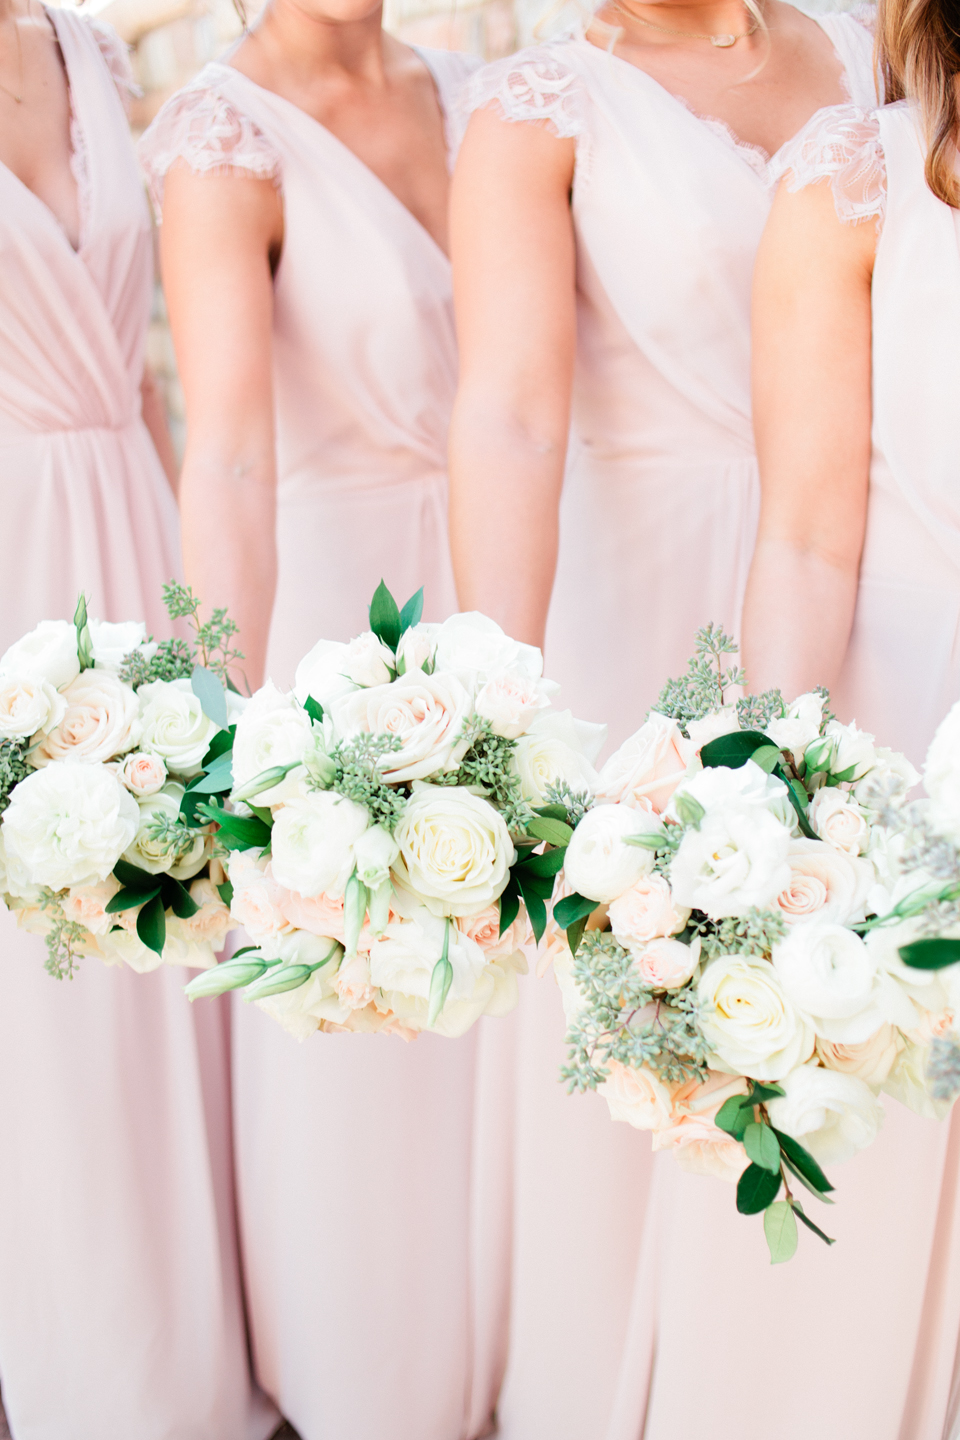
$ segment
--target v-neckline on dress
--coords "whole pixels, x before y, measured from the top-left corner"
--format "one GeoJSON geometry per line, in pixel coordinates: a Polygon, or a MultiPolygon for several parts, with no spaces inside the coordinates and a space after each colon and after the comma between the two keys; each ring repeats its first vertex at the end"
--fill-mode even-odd
{"type": "MultiPolygon", "coordinates": [[[[321,121],[284,96],[260,84],[235,67],[223,61],[213,61],[212,65],[240,78],[258,92],[280,103],[281,107],[289,109],[312,125],[365,175],[370,183],[398,209],[425,239],[442,259],[445,265],[449,266],[450,258],[426,227],[390,187],[352,149],[321,121]]],[[[438,77],[419,47],[411,46],[426,69],[433,84],[443,128],[444,140],[449,161],[450,148],[448,138],[449,118],[438,77]]]]}

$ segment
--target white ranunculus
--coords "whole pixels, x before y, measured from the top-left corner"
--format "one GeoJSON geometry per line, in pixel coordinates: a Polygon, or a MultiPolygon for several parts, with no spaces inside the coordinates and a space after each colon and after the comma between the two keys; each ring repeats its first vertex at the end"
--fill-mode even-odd
{"type": "Polygon", "coordinates": [[[953,1101],[936,1099],[930,1092],[926,1077],[926,1072],[929,1059],[929,1044],[920,1044],[908,1041],[902,1050],[881,1088],[886,1093],[921,1117],[943,1120],[952,1108],[953,1101]]]}
{"type": "Polygon", "coordinates": [[[864,920],[866,899],[873,880],[872,866],[864,860],[841,851],[819,840],[794,838],[787,857],[791,872],[790,881],[778,897],[778,904],[785,920],[791,925],[807,924],[813,921],[826,921],[841,925],[847,925],[864,920]]]}
{"type": "Polygon", "coordinates": [[[493,733],[513,740],[524,734],[542,711],[549,708],[552,696],[559,690],[559,686],[552,682],[532,677],[520,667],[510,667],[492,675],[480,689],[475,701],[476,714],[491,722],[493,733]]]}
{"type": "Polygon", "coordinates": [[[381,686],[390,683],[396,662],[394,654],[372,631],[367,631],[348,642],[343,660],[343,672],[356,686],[365,687],[381,686]]]}
{"type": "Polygon", "coordinates": [[[300,662],[296,669],[294,692],[297,699],[303,705],[311,697],[325,709],[356,690],[357,686],[347,677],[345,669],[348,646],[344,643],[321,639],[300,662]]]}
{"type": "Polygon", "coordinates": [[[834,775],[841,775],[850,770],[854,771],[849,779],[854,782],[863,777],[876,763],[874,736],[858,729],[855,723],[846,726],[834,719],[825,726],[824,737],[830,740],[832,745],[830,769],[834,775]]]}
{"type": "Polygon", "coordinates": [[[158,793],[138,799],[139,819],[137,834],[125,851],[123,858],[132,864],[152,874],[168,873],[174,878],[182,881],[194,877],[203,866],[207,857],[206,837],[202,834],[197,835],[191,848],[177,861],[169,846],[152,835],[153,823],[158,817],[165,817],[171,822],[177,819],[184,793],[184,786],[168,781],[158,793]]]}
{"type": "Polygon", "coordinates": [[[201,772],[203,757],[220,727],[204,713],[199,699],[193,691],[190,679],[184,678],[171,681],[155,681],[141,686],[138,692],[142,727],[140,749],[161,756],[170,772],[189,778],[201,772]]]}
{"type": "Polygon", "coordinates": [[[876,762],[871,770],[861,779],[854,784],[852,793],[858,804],[870,812],[876,812],[887,804],[899,804],[920,780],[920,775],[904,755],[884,747],[876,747],[876,762]]]}
{"type": "Polygon", "coordinates": [[[737,805],[707,813],[698,830],[688,829],[670,866],[670,879],[676,903],[703,911],[712,919],[740,915],[749,907],[766,908],[774,904],[791,879],[788,857],[791,840],[790,831],[767,810],[755,805],[737,805]]]}
{"type": "Polygon", "coordinates": [[[120,779],[127,789],[139,799],[155,794],[161,790],[167,779],[166,767],[160,756],[139,751],[133,751],[125,757],[117,772],[120,779]]]}
{"type": "Polygon", "coordinates": [[[702,1008],[701,1026],[705,1039],[721,1063],[712,1067],[762,1080],[778,1080],[809,1058],[814,1048],[814,1032],[785,993],[772,966],[764,960],[731,953],[708,964],[698,980],[697,993],[702,1008]]]}
{"type": "Polygon", "coordinates": [[[362,883],[370,889],[377,888],[389,879],[391,870],[400,852],[400,847],[395,837],[381,824],[373,824],[354,843],[354,851],[357,873],[362,883]]]}
{"type": "Polygon", "coordinates": [[[677,804],[682,795],[689,795],[709,814],[714,811],[724,811],[731,807],[752,806],[764,808],[789,830],[793,826],[795,813],[790,802],[787,787],[780,779],[767,773],[751,759],[738,768],[720,766],[705,768],[685,777],[677,787],[666,812],[669,818],[678,819],[677,804]]]}
{"type": "Polygon", "coordinates": [[[138,805],[112,772],[100,765],[65,765],[50,765],[27,776],[13,791],[2,821],[9,886],[22,894],[21,886],[38,885],[55,890],[106,878],[137,832],[139,817],[138,805]]]}
{"type": "Polygon", "coordinates": [[[956,838],[960,838],[960,701],[949,712],[938,728],[927,752],[923,775],[926,791],[931,801],[931,818],[938,828],[956,838]]]}
{"type": "MultiPolygon", "coordinates": [[[[292,694],[284,694],[269,680],[252,698],[237,723],[232,753],[233,788],[237,793],[264,772],[275,767],[300,764],[312,742],[312,723],[309,716],[292,694]]],[[[260,795],[255,803],[265,803],[260,795]]]]}
{"type": "Polygon", "coordinates": [[[415,1029],[431,1029],[450,1038],[463,1034],[481,1015],[494,994],[494,981],[480,946],[451,923],[449,927],[448,957],[453,974],[446,1001],[434,1025],[427,1027],[430,987],[434,967],[441,956],[447,922],[423,907],[411,909],[409,918],[391,922],[382,937],[374,941],[370,953],[371,982],[382,992],[383,1000],[404,1023],[415,1029]]]}
{"type": "Polygon", "coordinates": [[[401,851],[393,869],[399,884],[413,893],[438,915],[468,916],[479,912],[501,895],[509,878],[509,869],[516,857],[510,835],[499,812],[485,800],[460,787],[439,787],[416,785],[394,834],[401,851]]]}
{"type": "Polygon", "coordinates": [[[59,724],[66,710],[66,702],[61,694],[47,681],[37,676],[25,675],[16,676],[0,674],[0,740],[25,740],[37,735],[45,735],[59,724]]]}
{"type": "Polygon", "coordinates": [[[41,623],[7,650],[0,659],[0,674],[23,676],[29,675],[46,681],[56,689],[61,689],[75,679],[80,672],[76,630],[72,622],[61,620],[48,620],[41,623]]]}
{"type": "Polygon", "coordinates": [[[650,848],[625,843],[631,838],[643,834],[653,834],[663,830],[659,820],[650,813],[621,804],[596,806],[587,812],[574,831],[564,858],[564,875],[568,886],[575,892],[602,903],[614,901],[652,871],[655,856],[650,848]]]}
{"type": "Polygon", "coordinates": [[[834,787],[825,787],[816,792],[809,809],[809,823],[822,840],[851,855],[862,854],[867,847],[870,837],[870,828],[863,810],[847,791],[834,787]]]}
{"type": "Polygon", "coordinates": [[[877,962],[859,935],[843,926],[819,921],[796,927],[773,950],[773,965],[786,993],[797,1008],[808,1017],[817,1034],[827,1039],[848,1044],[861,1043],[875,1034],[885,1019],[876,982],[877,962]]]}
{"type": "Polygon", "coordinates": [[[322,895],[341,896],[355,867],[354,844],[369,826],[370,818],[365,808],[334,792],[317,792],[287,803],[277,813],[271,836],[273,876],[280,885],[304,897],[322,895]]]}
{"type": "Polygon", "coordinates": [[[471,695],[456,675],[437,673],[429,677],[423,671],[410,671],[395,682],[358,691],[333,705],[332,713],[337,733],[347,739],[363,734],[389,735],[401,740],[400,748],[383,756],[379,766],[386,781],[396,783],[421,779],[457,768],[469,745],[462,732],[472,710],[471,695]]]}
{"type": "Polygon", "coordinates": [[[666,807],[677,785],[684,776],[695,751],[692,743],[683,737],[675,720],[653,711],[642,726],[605,762],[599,777],[597,797],[604,802],[625,804],[633,808],[650,809],[660,812],[666,807]]]}
{"type": "Polygon", "coordinates": [[[507,668],[518,668],[533,678],[542,676],[543,660],[539,649],[513,640],[491,619],[478,612],[465,612],[452,615],[436,629],[436,668],[443,670],[475,673],[479,681],[507,668]]]}
{"type": "Polygon", "coordinates": [[[402,635],[396,651],[397,666],[401,674],[409,670],[423,670],[430,674],[433,668],[439,625],[425,622],[409,628],[402,635]]]}
{"type": "Polygon", "coordinates": [[[691,745],[698,752],[706,745],[716,739],[739,730],[740,724],[736,705],[727,705],[699,720],[691,721],[686,726],[691,745]]]}
{"type": "Polygon", "coordinates": [[[819,737],[824,703],[823,696],[814,692],[809,692],[801,696],[788,706],[785,716],[769,721],[763,730],[781,750],[789,751],[799,760],[803,756],[808,745],[819,737]]]}
{"type": "Polygon", "coordinates": [[[845,1044],[818,1038],[816,1044],[816,1054],[826,1068],[857,1077],[872,1087],[880,1086],[887,1078],[904,1043],[896,1027],[885,1022],[869,1039],[855,1044],[845,1044]]]}
{"type": "Polygon", "coordinates": [[[802,1065],[780,1080],[786,1094],[766,1102],[771,1123],[800,1142],[822,1166],[828,1166],[848,1160],[875,1140],[884,1118],[883,1106],[864,1081],[852,1075],[822,1068],[815,1063],[802,1065]]]}
{"type": "Polygon", "coordinates": [[[599,781],[592,762],[604,742],[605,727],[575,720],[569,711],[561,712],[551,711],[535,719],[527,733],[517,740],[514,762],[520,779],[523,798],[535,805],[546,804],[549,787],[565,783],[574,792],[594,793],[599,781]]]}
{"type": "Polygon", "coordinates": [[[75,761],[89,763],[103,763],[132,749],[138,742],[141,728],[139,703],[134,690],[108,671],[87,669],[62,691],[67,706],[60,722],[43,740],[32,758],[38,767],[54,761],[75,761]]]}
{"type": "Polygon", "coordinates": [[[101,670],[118,671],[127,655],[137,649],[148,662],[156,653],[159,647],[153,642],[147,642],[145,623],[132,621],[115,623],[101,621],[91,618],[88,622],[93,658],[96,668],[101,670]]]}

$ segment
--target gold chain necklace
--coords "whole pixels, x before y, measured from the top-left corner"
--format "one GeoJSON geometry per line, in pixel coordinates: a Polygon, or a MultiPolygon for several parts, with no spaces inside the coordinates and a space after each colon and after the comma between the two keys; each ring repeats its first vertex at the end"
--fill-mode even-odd
{"type": "Polygon", "coordinates": [[[18,105],[22,103],[23,95],[23,67],[22,44],[19,27],[15,14],[11,19],[15,31],[18,55],[18,74],[19,78],[18,93],[15,93],[0,81],[0,88],[18,105]]]}
{"type": "Polygon", "coordinates": [[[614,0],[615,7],[634,21],[664,34],[680,36],[690,39],[707,39],[716,48],[730,48],[739,40],[753,35],[759,27],[760,22],[756,19],[748,30],[739,34],[722,33],[718,34],[691,32],[660,26],[638,15],[620,0],[614,0]]]}

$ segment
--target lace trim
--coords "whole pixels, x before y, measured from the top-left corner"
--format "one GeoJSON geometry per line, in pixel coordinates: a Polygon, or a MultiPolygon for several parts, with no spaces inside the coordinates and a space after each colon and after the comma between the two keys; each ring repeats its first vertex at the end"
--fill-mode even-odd
{"type": "Polygon", "coordinates": [[[229,98],[213,88],[214,82],[202,75],[166,102],[139,142],[138,153],[147,176],[149,191],[159,219],[162,210],[163,184],[167,171],[176,160],[183,160],[197,174],[241,174],[272,180],[279,189],[282,183],[282,168],[280,154],[255,123],[229,98]]]}
{"type": "Polygon", "coordinates": [[[796,137],[785,145],[778,158],[778,176],[787,175],[787,188],[793,192],[829,178],[838,218],[844,223],[858,223],[874,217],[879,231],[882,225],[886,200],[886,170],[877,115],[851,105],[820,110],[796,137]]]}
{"type": "Polygon", "coordinates": [[[548,121],[559,138],[580,138],[585,122],[585,88],[579,75],[565,64],[549,49],[541,47],[487,65],[470,77],[460,92],[456,105],[465,123],[471,113],[494,102],[499,104],[505,119],[512,122],[548,121]]]}
{"type": "Polygon", "coordinates": [[[110,26],[99,20],[91,18],[88,22],[99,49],[108,67],[129,119],[131,99],[141,97],[144,92],[135,80],[130,58],[130,51],[127,45],[110,26]]]}
{"type": "MultiPolygon", "coordinates": [[[[109,70],[125,112],[129,120],[131,99],[143,93],[134,78],[129,56],[129,48],[109,25],[93,17],[84,19],[109,70]]],[[[77,195],[79,237],[78,248],[82,247],[89,228],[91,195],[88,153],[85,134],[79,121],[72,86],[68,88],[70,149],[69,167],[76,185],[77,195]]]]}

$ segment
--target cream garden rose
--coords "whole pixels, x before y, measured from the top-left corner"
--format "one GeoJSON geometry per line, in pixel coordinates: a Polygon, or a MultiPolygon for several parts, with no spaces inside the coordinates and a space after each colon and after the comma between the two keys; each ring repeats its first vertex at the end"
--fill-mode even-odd
{"type": "Polygon", "coordinates": [[[855,1076],[820,1067],[815,1063],[801,1065],[780,1079],[786,1095],[769,1100],[767,1106],[772,1125],[799,1140],[822,1166],[828,1166],[850,1159],[853,1155],[873,1142],[883,1121],[883,1106],[865,1082],[855,1076]]]}
{"type": "Polygon", "coordinates": [[[573,791],[593,795],[599,779],[592,762],[603,743],[604,727],[587,725],[583,722],[576,722],[570,711],[556,712],[551,711],[539,717],[516,743],[515,766],[520,779],[522,797],[535,806],[547,803],[550,786],[565,784],[573,791]]]}
{"type": "Polygon", "coordinates": [[[71,622],[60,620],[42,621],[35,629],[19,640],[0,657],[0,675],[29,676],[47,681],[57,691],[70,684],[80,673],[76,628],[71,622]]]}
{"type": "Polygon", "coordinates": [[[177,820],[185,788],[178,783],[169,781],[155,794],[138,799],[139,821],[137,832],[132,843],[124,852],[123,858],[132,864],[152,874],[168,873],[175,879],[183,881],[194,877],[206,862],[208,852],[207,837],[202,833],[196,834],[189,849],[181,852],[178,859],[176,850],[171,848],[169,841],[157,838],[154,827],[159,819],[171,824],[177,820]]]}
{"type": "Polygon", "coordinates": [[[814,1048],[814,1032],[787,996],[772,966],[765,960],[733,954],[712,961],[704,970],[697,985],[697,995],[702,1007],[701,1031],[721,1063],[735,1073],[761,1080],[778,1080],[809,1058],[814,1048]]]}
{"type": "Polygon", "coordinates": [[[803,757],[807,747],[819,737],[822,721],[824,698],[815,692],[808,692],[789,705],[784,716],[772,720],[764,727],[764,731],[778,747],[791,753],[798,760],[803,757]]]}
{"type": "Polygon", "coordinates": [[[411,891],[438,915],[464,916],[481,911],[499,897],[507,883],[516,854],[508,830],[498,811],[491,804],[461,787],[437,787],[416,785],[394,834],[400,851],[394,869],[398,883],[411,891]]]}
{"type": "Polygon", "coordinates": [[[808,817],[811,826],[823,841],[850,855],[860,855],[866,849],[870,834],[868,822],[861,806],[851,798],[848,792],[835,787],[825,787],[816,793],[810,805],[808,817]]]}
{"type": "Polygon", "coordinates": [[[472,707],[470,694],[455,674],[426,675],[421,671],[411,671],[393,683],[361,690],[335,704],[332,711],[337,733],[346,738],[361,734],[390,735],[400,740],[400,748],[383,756],[381,768],[385,780],[392,783],[408,782],[457,768],[469,744],[463,737],[464,722],[469,718],[472,707]]]}
{"type": "Polygon", "coordinates": [[[161,757],[169,771],[190,778],[200,772],[203,759],[219,726],[204,713],[200,700],[193,692],[190,680],[185,678],[172,681],[154,681],[141,686],[138,692],[142,727],[140,749],[161,757]]]}
{"type": "Polygon", "coordinates": [[[113,674],[92,669],[84,672],[62,691],[66,709],[59,723],[43,740],[34,756],[34,763],[39,766],[54,761],[70,760],[91,763],[102,763],[128,751],[136,745],[140,734],[140,712],[136,693],[113,674]]]}
{"type": "Polygon", "coordinates": [[[308,698],[312,698],[326,709],[356,690],[357,686],[346,674],[347,644],[321,639],[296,668],[294,691],[297,700],[304,706],[308,698]]]}
{"type": "Polygon", "coordinates": [[[666,807],[678,783],[684,776],[695,747],[683,737],[676,722],[652,711],[645,724],[608,759],[601,770],[597,790],[598,799],[635,808],[652,809],[659,813],[666,807]]]}
{"type": "Polygon", "coordinates": [[[113,774],[101,765],[53,765],[33,772],[16,786],[2,820],[8,885],[15,894],[24,886],[45,886],[57,892],[66,887],[105,880],[136,835],[139,823],[138,804],[113,774]]]}
{"type": "Polygon", "coordinates": [[[267,938],[294,928],[281,907],[289,893],[274,879],[270,862],[251,851],[238,851],[230,855],[229,862],[229,876],[233,891],[231,908],[234,919],[247,933],[255,944],[267,938]]]}
{"type": "Polygon", "coordinates": [[[357,687],[371,687],[384,685],[389,683],[396,664],[395,654],[371,631],[367,631],[351,640],[347,645],[343,660],[343,672],[357,687]]]}
{"type": "Polygon", "coordinates": [[[866,900],[873,878],[873,870],[869,864],[819,840],[797,837],[791,842],[788,857],[791,875],[789,883],[778,896],[777,903],[786,922],[791,926],[810,923],[815,920],[844,925],[864,919],[866,900]]]}
{"type": "Polygon", "coordinates": [[[475,702],[476,713],[482,718],[489,720],[494,734],[515,740],[526,731],[541,712],[549,708],[552,696],[560,689],[557,685],[529,675],[518,665],[497,672],[489,678],[478,692],[475,702]]]}
{"type": "Polygon", "coordinates": [[[145,622],[107,622],[90,618],[88,623],[94,663],[98,670],[119,671],[127,655],[136,650],[147,660],[151,660],[158,650],[157,643],[147,642],[145,622]]]}
{"type": "Polygon", "coordinates": [[[679,819],[677,806],[680,796],[689,796],[699,804],[708,815],[715,811],[724,812],[739,806],[762,807],[789,830],[793,827],[794,815],[786,785],[776,777],[768,774],[751,760],[739,767],[712,766],[686,776],[677,787],[666,812],[668,818],[679,819]]]}
{"type": "Polygon", "coordinates": [[[430,988],[434,968],[443,951],[444,937],[448,931],[447,953],[453,974],[446,1002],[432,1029],[451,1037],[461,1034],[475,1022],[493,996],[494,986],[482,949],[459,929],[422,906],[414,906],[408,917],[391,922],[382,937],[374,941],[370,950],[370,972],[372,984],[382,991],[384,1001],[402,1021],[417,1029],[427,1028],[430,988]]]}
{"type": "Polygon", "coordinates": [[[280,885],[305,897],[322,895],[341,896],[355,866],[353,846],[370,824],[367,810],[341,795],[331,792],[316,792],[286,804],[278,811],[272,830],[272,866],[274,877],[280,885]]]}
{"type": "Polygon", "coordinates": [[[880,1086],[887,1078],[903,1045],[896,1028],[892,1024],[883,1023],[872,1037],[856,1044],[846,1044],[831,1041],[818,1037],[816,1044],[816,1054],[823,1066],[834,1071],[854,1076],[870,1086],[880,1086]]]}
{"type": "Polygon", "coordinates": [[[641,834],[656,834],[662,827],[654,815],[619,804],[599,805],[588,811],[575,830],[565,854],[564,865],[565,880],[571,890],[599,902],[609,903],[619,898],[653,870],[654,854],[650,848],[626,843],[641,834]]]}
{"type": "Polygon", "coordinates": [[[0,674],[0,740],[22,740],[47,734],[59,724],[66,711],[66,700],[47,680],[32,675],[10,676],[0,674]]]}
{"type": "Polygon", "coordinates": [[[472,673],[482,682],[492,675],[509,668],[517,668],[533,678],[539,678],[542,673],[543,663],[541,652],[534,647],[513,640],[491,619],[477,612],[465,612],[452,615],[436,629],[435,661],[438,669],[472,673]]]}

